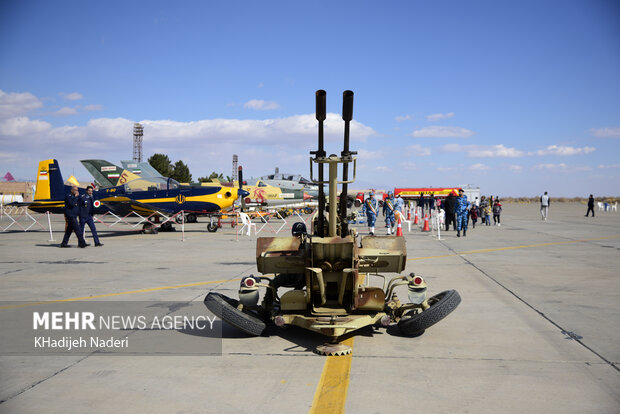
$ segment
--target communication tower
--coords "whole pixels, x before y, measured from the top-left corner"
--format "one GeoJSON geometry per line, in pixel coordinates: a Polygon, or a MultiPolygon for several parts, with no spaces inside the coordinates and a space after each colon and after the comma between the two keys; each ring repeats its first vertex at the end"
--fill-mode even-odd
{"type": "Polygon", "coordinates": [[[238,180],[238,156],[237,154],[233,154],[232,161],[232,180],[233,182],[238,180]]]}
{"type": "Polygon", "coordinates": [[[142,153],[143,130],[143,125],[139,123],[134,123],[133,130],[133,160],[137,162],[142,162],[142,157],[143,151],[142,153]]]}

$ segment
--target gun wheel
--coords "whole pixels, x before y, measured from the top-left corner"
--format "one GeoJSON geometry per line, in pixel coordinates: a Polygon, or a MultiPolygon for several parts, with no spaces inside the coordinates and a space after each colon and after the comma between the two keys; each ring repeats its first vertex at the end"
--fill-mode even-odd
{"type": "Polygon", "coordinates": [[[239,302],[224,295],[215,292],[211,292],[204,298],[204,303],[211,312],[230,325],[235,327],[245,332],[250,335],[259,336],[265,331],[266,327],[265,323],[256,315],[250,311],[237,309],[239,302]]]}
{"type": "Polygon", "coordinates": [[[346,355],[351,354],[352,350],[351,346],[335,343],[337,344],[329,343],[325,343],[327,344],[320,345],[316,347],[315,352],[320,355],[329,356],[342,356],[346,355]]]}
{"type": "Polygon", "coordinates": [[[447,290],[436,295],[428,299],[429,308],[421,312],[412,311],[406,312],[398,323],[398,327],[403,334],[409,336],[414,336],[422,333],[428,328],[440,321],[453,311],[461,303],[461,298],[456,290],[447,290]]]}

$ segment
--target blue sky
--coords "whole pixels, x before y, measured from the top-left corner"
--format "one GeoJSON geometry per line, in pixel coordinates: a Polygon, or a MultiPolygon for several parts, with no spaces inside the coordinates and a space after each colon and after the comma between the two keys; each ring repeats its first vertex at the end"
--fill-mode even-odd
{"type": "Polygon", "coordinates": [[[308,176],[308,151],[315,148],[314,91],[326,89],[329,116],[326,122],[327,152],[338,153],[342,150],[342,92],[347,89],[355,91],[352,149],[359,150],[358,187],[479,185],[484,193],[516,196],[535,195],[547,190],[555,196],[620,195],[620,3],[616,1],[337,1],[231,1],[125,2],[3,0],[0,4],[0,176],[9,171],[16,177],[33,179],[39,159],[58,158],[65,177],[91,178],[78,160],[99,157],[115,162],[132,157],[132,123],[141,121],[145,125],[144,151],[147,156],[159,151],[188,164],[194,178],[218,171],[230,176],[232,154],[237,153],[247,175],[265,175],[275,168],[308,176]]]}

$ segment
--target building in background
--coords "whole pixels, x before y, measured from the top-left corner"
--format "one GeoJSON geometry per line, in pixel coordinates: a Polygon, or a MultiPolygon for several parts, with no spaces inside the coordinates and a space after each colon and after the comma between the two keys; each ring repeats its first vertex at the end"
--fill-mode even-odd
{"type": "Polygon", "coordinates": [[[12,181],[8,182],[0,182],[0,200],[2,204],[6,204],[17,201],[18,202],[32,202],[35,184],[34,182],[12,181]]]}

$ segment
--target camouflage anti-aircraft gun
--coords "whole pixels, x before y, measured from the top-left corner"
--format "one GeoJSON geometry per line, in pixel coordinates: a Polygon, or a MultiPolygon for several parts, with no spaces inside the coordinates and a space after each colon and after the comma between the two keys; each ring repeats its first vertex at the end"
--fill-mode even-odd
{"type": "Polygon", "coordinates": [[[344,355],[351,351],[350,347],[337,343],[340,336],[370,325],[388,326],[396,322],[401,332],[409,336],[417,335],[442,319],[457,307],[461,299],[456,290],[448,290],[427,299],[427,285],[423,278],[412,273],[406,276],[395,276],[389,280],[381,273],[399,273],[405,270],[407,253],[404,236],[359,236],[354,229],[349,231],[346,219],[346,203],[347,185],[355,180],[356,153],[349,151],[349,124],[352,118],[353,92],[345,91],[343,95],[343,118],[345,122],[344,149],[340,156],[334,155],[326,156],[323,144],[323,122],[326,117],[326,92],[320,89],[316,94],[316,117],[319,123],[319,149],[310,153],[311,180],[319,185],[319,209],[313,221],[312,231],[309,235],[303,222],[295,223],[291,237],[258,237],[256,253],[258,272],[275,276],[271,277],[250,275],[242,279],[237,301],[215,292],[208,293],[204,301],[209,310],[226,322],[252,335],[262,335],[268,322],[278,326],[295,325],[330,337],[331,342],[317,347],[317,352],[326,355],[344,355]],[[401,303],[395,292],[395,287],[407,285],[409,303],[401,303]],[[370,276],[384,279],[380,287],[369,285],[370,276]],[[329,184],[328,216],[326,216],[324,185],[329,184]],[[337,166],[343,164],[342,182],[337,182],[337,166]],[[324,182],[323,167],[328,164],[329,180],[324,182]],[[266,292],[259,306],[259,288],[265,288],[266,292]],[[343,185],[338,209],[337,184],[343,185]],[[349,181],[348,166],[353,162],[353,179],[349,181]],[[314,181],[313,164],[318,164],[318,178],[314,181]],[[291,288],[278,297],[279,287],[291,288]]]}

